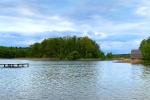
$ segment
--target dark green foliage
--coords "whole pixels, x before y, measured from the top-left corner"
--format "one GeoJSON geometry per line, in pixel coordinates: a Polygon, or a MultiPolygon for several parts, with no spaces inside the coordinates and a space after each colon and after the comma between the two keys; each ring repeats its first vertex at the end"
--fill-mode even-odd
{"type": "Polygon", "coordinates": [[[113,58],[117,59],[120,58],[130,58],[132,56],[129,54],[113,54],[113,58]]]}
{"type": "Polygon", "coordinates": [[[140,45],[140,49],[143,57],[145,58],[143,59],[150,61],[150,38],[146,39],[148,40],[143,40],[140,45]]]}
{"type": "Polygon", "coordinates": [[[104,51],[103,53],[102,51],[98,53],[98,57],[99,56],[101,60],[105,60],[106,58],[105,53],[104,55],[104,51]]]}
{"type": "Polygon", "coordinates": [[[80,58],[80,55],[78,51],[74,51],[70,53],[67,57],[68,60],[75,60],[80,58]]]}
{"type": "Polygon", "coordinates": [[[24,48],[10,47],[6,47],[0,46],[0,58],[15,58],[22,57],[23,58],[28,56],[29,50],[28,48],[24,48]]]}
{"type": "Polygon", "coordinates": [[[108,59],[112,59],[113,58],[113,54],[111,53],[107,53],[106,58],[108,59]]]}
{"type": "Polygon", "coordinates": [[[52,38],[46,39],[40,43],[36,43],[31,46],[31,56],[34,57],[42,57],[53,58],[66,59],[73,60],[81,58],[104,58],[104,53],[100,51],[98,44],[94,43],[96,42],[92,40],[87,37],[83,37],[77,38],[75,35],[74,37],[52,38]]]}
{"type": "Polygon", "coordinates": [[[50,58],[63,59],[74,60],[82,58],[99,58],[104,59],[105,57],[104,53],[100,50],[99,45],[95,43],[96,42],[87,37],[83,37],[77,38],[75,35],[74,37],[52,38],[46,39],[40,43],[36,43],[32,45],[28,48],[24,48],[10,47],[0,47],[0,58],[22,58],[26,57],[45,58],[50,58]]]}

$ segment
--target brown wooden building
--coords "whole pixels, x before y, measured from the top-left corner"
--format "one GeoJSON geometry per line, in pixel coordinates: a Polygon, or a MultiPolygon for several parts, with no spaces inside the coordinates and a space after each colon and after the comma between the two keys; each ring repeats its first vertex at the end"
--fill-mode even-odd
{"type": "Polygon", "coordinates": [[[140,50],[132,50],[131,53],[131,58],[133,62],[138,62],[143,60],[143,58],[142,54],[140,50]]]}

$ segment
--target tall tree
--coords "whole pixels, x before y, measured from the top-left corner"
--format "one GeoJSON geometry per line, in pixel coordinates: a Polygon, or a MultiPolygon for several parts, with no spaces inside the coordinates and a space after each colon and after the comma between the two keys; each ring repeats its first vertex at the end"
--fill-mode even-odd
{"type": "Polygon", "coordinates": [[[140,45],[140,49],[145,60],[149,60],[150,62],[150,38],[146,39],[148,40],[143,40],[140,45]]]}

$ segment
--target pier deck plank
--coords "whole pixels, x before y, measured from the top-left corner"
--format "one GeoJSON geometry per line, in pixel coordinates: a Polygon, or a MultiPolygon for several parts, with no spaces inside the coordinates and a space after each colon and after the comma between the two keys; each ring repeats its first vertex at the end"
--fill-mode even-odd
{"type": "Polygon", "coordinates": [[[5,68],[14,68],[25,67],[29,67],[29,63],[21,63],[19,64],[0,64],[0,66],[3,66],[5,68]]]}

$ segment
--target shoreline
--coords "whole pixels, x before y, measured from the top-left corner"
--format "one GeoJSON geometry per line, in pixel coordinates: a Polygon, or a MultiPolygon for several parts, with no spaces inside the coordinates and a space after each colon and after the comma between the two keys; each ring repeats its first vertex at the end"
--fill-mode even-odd
{"type": "Polygon", "coordinates": [[[128,58],[126,59],[121,59],[117,60],[116,64],[117,63],[125,63],[138,64],[142,64],[146,61],[142,60],[137,60],[139,59],[135,60],[133,60],[128,58]]]}
{"type": "Polygon", "coordinates": [[[132,59],[126,58],[122,58],[118,59],[120,58],[114,59],[105,59],[105,60],[98,58],[84,59],[70,60],[65,59],[51,58],[0,58],[1,59],[7,59],[22,60],[26,60],[41,61],[114,61],[116,63],[126,63],[135,64],[139,64],[150,65],[150,61],[139,60],[135,61],[137,60],[133,61],[132,59]]]}
{"type": "MultiPolygon", "coordinates": [[[[55,58],[12,58],[10,59],[23,60],[41,60],[54,61],[105,61],[103,60],[98,58],[94,58],[84,59],[80,58],[82,59],[72,60],[63,59],[55,58]]],[[[8,59],[9,59],[9,58],[8,57],[8,59]]]]}

